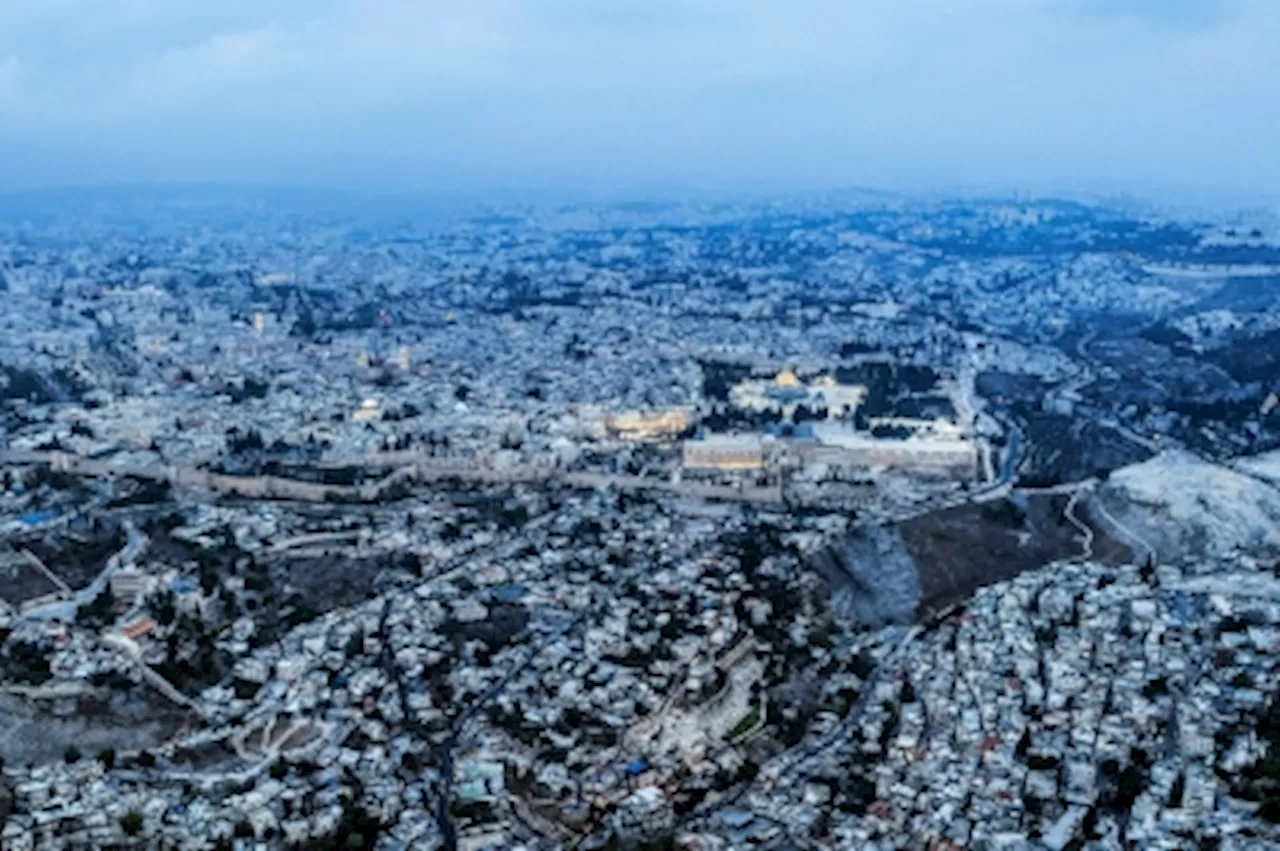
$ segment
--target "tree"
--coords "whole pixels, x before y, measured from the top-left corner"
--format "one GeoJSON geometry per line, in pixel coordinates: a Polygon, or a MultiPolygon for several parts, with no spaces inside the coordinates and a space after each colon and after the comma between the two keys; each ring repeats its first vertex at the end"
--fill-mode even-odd
{"type": "Polygon", "coordinates": [[[1020,760],[1026,758],[1031,745],[1031,735],[1030,728],[1026,728],[1019,740],[1015,748],[1015,756],[1020,760]]]}
{"type": "Polygon", "coordinates": [[[1166,803],[1167,807],[1175,809],[1181,808],[1185,792],[1185,775],[1180,773],[1173,783],[1166,803]]]}
{"type": "Polygon", "coordinates": [[[67,747],[64,753],[64,761],[68,764],[73,764],[79,761],[81,757],[81,751],[73,745],[67,747]]]}
{"type": "Polygon", "coordinates": [[[176,617],[176,611],[174,595],[171,590],[166,589],[153,597],[151,601],[151,607],[156,619],[161,625],[168,626],[172,624],[176,617]]]}
{"type": "Polygon", "coordinates": [[[115,599],[108,585],[95,597],[93,602],[77,607],[76,622],[90,629],[101,629],[113,623],[115,619],[115,599]]]}
{"type": "Polygon", "coordinates": [[[98,760],[108,772],[114,767],[116,760],[116,751],[112,748],[108,747],[100,751],[98,755],[98,760]]]}
{"type": "Polygon", "coordinates": [[[144,822],[143,815],[138,810],[130,810],[120,817],[120,825],[125,834],[131,837],[137,836],[143,830],[144,822]]]}
{"type": "Polygon", "coordinates": [[[53,677],[45,647],[33,642],[18,642],[8,647],[7,672],[14,681],[31,685],[40,685],[53,677]]]}

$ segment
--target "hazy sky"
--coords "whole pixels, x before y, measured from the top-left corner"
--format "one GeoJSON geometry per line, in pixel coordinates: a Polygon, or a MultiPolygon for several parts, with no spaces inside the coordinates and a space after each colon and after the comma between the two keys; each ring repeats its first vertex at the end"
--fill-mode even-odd
{"type": "Polygon", "coordinates": [[[812,188],[842,186],[1133,190],[1150,194],[1280,194],[1280,0],[267,0],[0,0],[0,188],[96,183],[199,181],[489,190],[507,186],[636,191],[667,187],[812,188]]]}

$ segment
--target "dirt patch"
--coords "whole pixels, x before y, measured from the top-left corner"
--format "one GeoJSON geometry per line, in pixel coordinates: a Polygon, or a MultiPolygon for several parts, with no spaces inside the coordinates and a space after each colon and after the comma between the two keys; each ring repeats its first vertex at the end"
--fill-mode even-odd
{"type": "Polygon", "coordinates": [[[376,577],[391,565],[386,557],[356,558],[338,552],[334,554],[280,559],[270,566],[271,577],[278,587],[287,587],[295,590],[308,605],[317,611],[324,612],[362,602],[373,592],[376,577]]]}
{"type": "Polygon", "coordinates": [[[919,570],[921,593],[919,616],[924,617],[966,598],[977,588],[1004,580],[1056,560],[1078,557],[1082,553],[1079,530],[1064,517],[1067,495],[1016,497],[988,503],[959,506],[910,519],[899,527],[906,548],[919,570]]]}
{"type": "Polygon", "coordinates": [[[102,700],[82,698],[51,702],[30,702],[23,698],[9,695],[0,695],[0,757],[9,765],[38,764],[61,760],[71,746],[88,759],[108,748],[123,752],[156,747],[172,738],[188,720],[187,714],[174,708],[161,698],[153,698],[142,689],[132,689],[126,693],[116,693],[102,700]]]}
{"type": "Polygon", "coordinates": [[[203,743],[194,747],[186,747],[175,749],[171,760],[175,765],[183,768],[203,770],[234,770],[243,766],[243,762],[225,740],[220,740],[203,743]]]}
{"type": "Polygon", "coordinates": [[[90,584],[104,568],[108,560],[125,546],[126,536],[121,525],[113,520],[77,521],[64,531],[49,534],[40,539],[24,543],[48,568],[71,588],[82,588],[90,584]]]}
{"type": "Polygon", "coordinates": [[[17,606],[27,601],[55,592],[58,588],[49,578],[16,553],[0,553],[0,598],[11,605],[17,606]]]}
{"type": "MultiPolygon", "coordinates": [[[[972,503],[921,515],[893,526],[860,527],[810,554],[808,566],[828,583],[830,609],[841,617],[873,628],[889,623],[907,623],[930,616],[952,604],[963,601],[978,588],[1009,579],[1052,562],[1084,557],[1084,533],[1064,515],[1070,496],[1016,494],[1011,498],[985,503],[972,503]]],[[[1084,499],[1075,506],[1074,517],[1093,531],[1090,560],[1105,564],[1129,563],[1134,556],[1127,546],[1109,535],[1106,526],[1089,517],[1084,499]]]]}

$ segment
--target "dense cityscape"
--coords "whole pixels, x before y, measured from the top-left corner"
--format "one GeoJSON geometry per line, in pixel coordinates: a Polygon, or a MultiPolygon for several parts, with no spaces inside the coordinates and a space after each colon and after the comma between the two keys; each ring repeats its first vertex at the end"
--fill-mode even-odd
{"type": "Polygon", "coordinates": [[[1117,202],[1034,199],[926,199],[856,191],[755,200],[435,208],[328,195],[99,192],[13,196],[0,210],[0,458],[1,845],[5,848],[485,848],[1252,849],[1280,847],[1280,398],[1280,228],[1263,212],[1201,220],[1117,202]]]}

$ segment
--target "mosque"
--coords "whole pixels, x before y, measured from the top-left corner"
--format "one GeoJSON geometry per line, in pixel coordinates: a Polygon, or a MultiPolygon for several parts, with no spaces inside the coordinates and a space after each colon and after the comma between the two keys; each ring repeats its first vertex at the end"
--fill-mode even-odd
{"type": "Polygon", "coordinates": [[[828,375],[819,375],[806,384],[793,369],[783,368],[771,379],[745,381],[730,390],[730,402],[740,408],[759,411],[770,410],[778,411],[785,417],[791,417],[801,405],[812,411],[825,410],[827,419],[836,419],[842,415],[854,413],[866,398],[867,389],[860,385],[843,385],[828,375]]]}
{"type": "MultiPolygon", "coordinates": [[[[806,463],[822,463],[837,466],[896,469],[906,472],[968,477],[977,473],[978,447],[961,425],[946,417],[866,416],[860,429],[853,418],[867,398],[867,386],[841,383],[828,374],[819,374],[806,382],[792,368],[783,368],[771,378],[749,378],[729,390],[729,403],[745,410],[773,411],[790,420],[801,406],[818,418],[804,424],[803,438],[798,427],[793,442],[797,455],[806,463]],[[894,436],[880,436],[889,431],[894,436]]],[[[684,442],[682,461],[686,469],[715,469],[725,471],[761,470],[767,464],[763,434],[725,434],[684,442]]]]}

